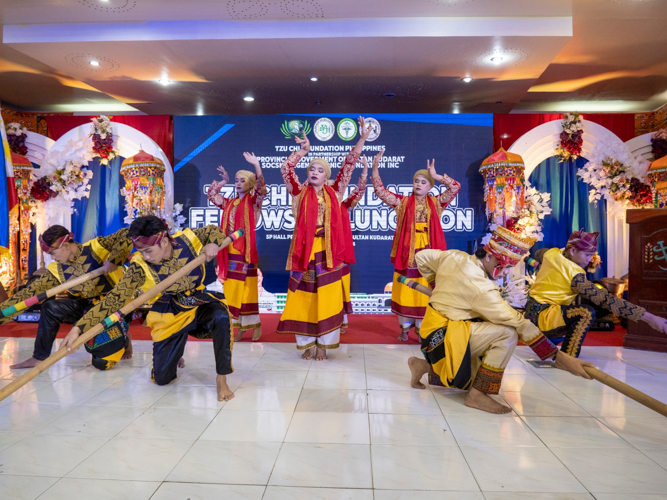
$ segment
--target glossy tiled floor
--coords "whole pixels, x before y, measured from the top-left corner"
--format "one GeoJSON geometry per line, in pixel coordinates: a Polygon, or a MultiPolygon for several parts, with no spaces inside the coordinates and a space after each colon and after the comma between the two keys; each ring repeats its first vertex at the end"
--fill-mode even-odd
{"type": "MultiPolygon", "coordinates": [[[[419,352],[415,346],[344,345],[325,362],[302,361],[292,344],[236,344],[234,351],[235,373],[229,377],[237,398],[226,404],[216,401],[214,363],[211,343],[191,342],[186,349],[186,366],[171,385],[159,388],[148,380],[151,361],[150,342],[135,342],[135,357],[106,373],[90,368],[86,352],[77,352],[0,404],[0,499],[8,499],[237,500],[502,500],[667,499],[667,420],[596,382],[578,379],[554,369],[534,369],[524,361],[534,356],[525,347],[517,349],[505,375],[501,396],[515,411],[499,417],[463,407],[464,392],[439,388],[410,389],[406,358],[419,352]]],[[[606,372],[667,403],[667,354],[588,346],[582,355],[606,372]]],[[[30,355],[33,339],[0,338],[0,386],[18,375],[7,366],[30,355]]]]}

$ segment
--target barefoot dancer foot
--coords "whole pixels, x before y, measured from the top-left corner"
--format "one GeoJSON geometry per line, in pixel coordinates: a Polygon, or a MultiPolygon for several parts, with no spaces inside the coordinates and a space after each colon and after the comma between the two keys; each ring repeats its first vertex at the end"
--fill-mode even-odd
{"type": "Polygon", "coordinates": [[[478,409],[494,414],[504,414],[512,411],[510,408],[500,403],[493,399],[488,395],[472,387],[465,399],[464,404],[469,407],[478,409]]]}
{"type": "Polygon", "coordinates": [[[20,369],[31,368],[35,366],[41,362],[41,360],[39,360],[33,357],[29,358],[29,359],[19,363],[18,364],[10,365],[9,369],[20,369]]]}
{"type": "Polygon", "coordinates": [[[240,328],[239,328],[236,335],[234,339],[235,342],[240,342],[245,332],[245,330],[243,330],[240,328]]]}
{"type": "Polygon", "coordinates": [[[253,331],[252,340],[254,342],[258,341],[260,338],[262,334],[261,330],[261,326],[259,327],[255,327],[253,331]]]}
{"type": "Polygon", "coordinates": [[[182,357],[181,357],[178,362],[177,367],[180,368],[184,368],[185,366],[184,358],[182,357]]]}
{"type": "Polygon", "coordinates": [[[409,330],[402,330],[401,334],[397,337],[397,340],[404,342],[407,342],[409,337],[409,330]]]}
{"type": "Polygon", "coordinates": [[[130,333],[129,335],[129,332],[126,336],[126,340],[125,351],[121,359],[123,360],[127,360],[132,359],[133,354],[133,350],[130,333]]]}
{"type": "Polygon", "coordinates": [[[216,378],[216,382],[218,397],[218,401],[228,401],[234,398],[234,393],[228,387],[226,379],[226,375],[220,375],[218,374],[216,378]]]}
{"type": "Polygon", "coordinates": [[[319,361],[320,360],[324,360],[328,359],[325,349],[317,348],[316,351],[316,355],[315,359],[319,361]]]}
{"type": "Polygon", "coordinates": [[[411,372],[411,386],[414,388],[425,389],[425,385],[421,383],[421,379],[424,374],[428,373],[429,369],[429,365],[427,361],[420,359],[416,357],[409,357],[408,362],[409,368],[411,372]]]}
{"type": "Polygon", "coordinates": [[[302,359],[307,360],[311,359],[314,356],[316,348],[314,347],[313,347],[304,351],[304,352],[302,355],[302,359]]]}

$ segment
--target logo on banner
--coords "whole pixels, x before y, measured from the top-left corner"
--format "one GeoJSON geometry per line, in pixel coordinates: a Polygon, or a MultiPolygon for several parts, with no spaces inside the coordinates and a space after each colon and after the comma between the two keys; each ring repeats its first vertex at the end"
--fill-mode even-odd
{"type": "Polygon", "coordinates": [[[357,132],[357,125],[355,121],[349,118],[346,118],[341,120],[338,124],[337,129],[337,133],[340,138],[345,141],[351,140],[356,136],[357,132]]]}
{"type": "Polygon", "coordinates": [[[379,122],[375,119],[371,117],[365,119],[366,125],[372,129],[368,138],[367,137],[367,142],[372,142],[376,140],[380,135],[381,131],[381,127],[379,122]]]}
{"type": "Polygon", "coordinates": [[[327,118],[319,118],[315,123],[313,130],[315,137],[319,140],[323,142],[330,140],[334,136],[336,129],[333,121],[327,118]]]}
{"type": "Polygon", "coordinates": [[[281,127],[281,131],[286,139],[293,139],[298,136],[298,137],[302,137],[304,133],[307,135],[311,132],[311,125],[307,121],[299,120],[291,120],[289,121],[285,121],[281,127]]]}

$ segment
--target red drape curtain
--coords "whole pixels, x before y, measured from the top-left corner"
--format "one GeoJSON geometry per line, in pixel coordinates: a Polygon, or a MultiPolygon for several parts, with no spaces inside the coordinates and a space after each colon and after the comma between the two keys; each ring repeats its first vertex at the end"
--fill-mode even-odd
{"type": "MultiPolygon", "coordinates": [[[[173,167],[173,117],[166,115],[157,115],[153,116],[139,115],[111,116],[111,121],[128,125],[144,133],[157,143],[169,159],[173,167]]],[[[67,132],[72,129],[81,125],[90,124],[92,128],[91,118],[98,115],[92,116],[49,116],[45,117],[48,127],[49,137],[54,140],[58,139],[67,132]]]]}
{"type": "MultiPolygon", "coordinates": [[[[494,138],[494,151],[498,150],[502,145],[506,150],[525,133],[542,124],[550,121],[563,119],[564,114],[494,114],[494,124],[493,128],[494,138]]],[[[618,136],[624,142],[631,139],[635,136],[635,115],[630,113],[624,114],[594,114],[582,113],[583,119],[594,122],[608,129],[618,136]]]]}

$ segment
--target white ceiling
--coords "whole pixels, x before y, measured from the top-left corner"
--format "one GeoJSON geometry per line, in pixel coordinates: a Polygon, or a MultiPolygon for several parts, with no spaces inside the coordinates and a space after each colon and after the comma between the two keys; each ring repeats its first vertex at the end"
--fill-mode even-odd
{"type": "Polygon", "coordinates": [[[137,111],[154,114],[303,113],[338,112],[469,112],[552,111],[649,111],[667,102],[667,31],[662,26],[667,18],[667,0],[369,0],[24,0],[2,3],[3,44],[0,49],[0,102],[24,109],[44,111],[117,112],[137,111]],[[173,82],[166,86],[156,83],[162,77],[173,82]],[[470,84],[460,81],[465,75],[475,78],[470,84]],[[251,104],[242,100],[247,94],[256,98],[251,104]],[[498,64],[489,59],[498,55],[504,59],[498,64]],[[95,68],[88,63],[93,59],[101,64],[95,68]]]}

